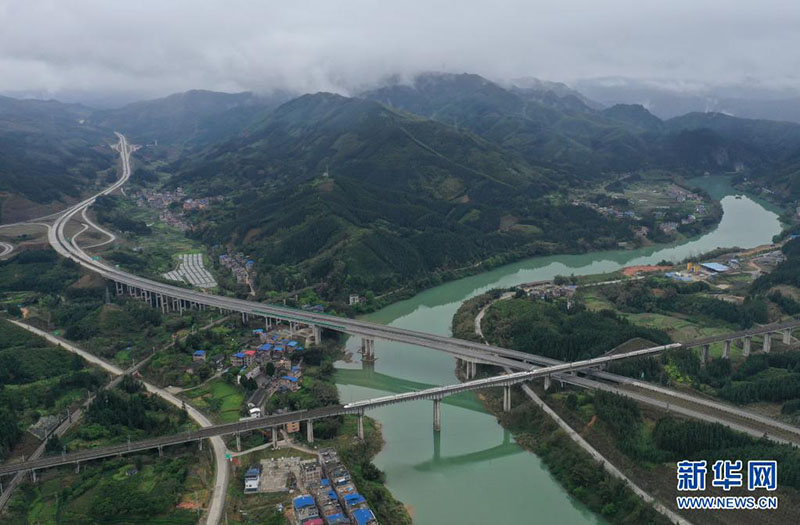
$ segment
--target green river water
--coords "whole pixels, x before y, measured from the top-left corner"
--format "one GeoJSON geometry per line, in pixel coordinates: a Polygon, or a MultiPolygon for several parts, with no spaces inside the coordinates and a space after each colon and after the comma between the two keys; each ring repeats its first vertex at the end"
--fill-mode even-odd
{"type": "MultiPolygon", "coordinates": [[[[417,524],[498,524],[525,523],[570,525],[604,522],[574,499],[553,479],[537,456],[521,449],[491,415],[485,412],[473,394],[447,399],[442,408],[442,431],[438,436],[432,430],[432,403],[424,401],[401,404],[372,411],[368,414],[380,423],[386,446],[374,461],[386,474],[388,487],[396,497],[408,505],[417,524]]],[[[719,247],[751,247],[770,242],[781,228],[775,208],[747,197],[735,198],[733,190],[722,177],[706,177],[693,181],[722,202],[724,216],[716,229],[701,237],[673,246],[532,258],[430,289],[364,317],[372,321],[426,332],[449,335],[453,316],[463,301],[491,289],[551,278],[557,275],[605,273],[630,265],[655,263],[664,259],[675,261],[719,247]]],[[[363,368],[361,363],[337,363],[337,382],[342,403],[398,392],[457,382],[454,359],[446,354],[404,344],[376,341],[376,362],[373,369],[363,368]]],[[[350,340],[347,348],[354,353],[360,341],[350,340]]]]}

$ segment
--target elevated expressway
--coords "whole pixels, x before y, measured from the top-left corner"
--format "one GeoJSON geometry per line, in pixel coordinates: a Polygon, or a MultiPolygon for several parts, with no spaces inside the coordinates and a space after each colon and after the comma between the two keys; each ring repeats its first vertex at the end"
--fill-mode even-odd
{"type": "MultiPolygon", "coordinates": [[[[520,371],[511,374],[419,391],[300,413],[283,414],[249,421],[208,427],[188,433],[43,459],[23,464],[0,466],[0,474],[29,470],[154,448],[226,434],[234,434],[258,428],[273,427],[294,421],[306,421],[348,413],[361,415],[370,408],[419,399],[432,399],[434,403],[434,428],[440,427],[440,402],[443,397],[459,392],[499,386],[505,388],[504,409],[510,409],[510,386],[542,377],[585,387],[621,391],[610,383],[633,388],[635,392],[625,391],[623,395],[670,410],[670,399],[689,401],[728,417],[736,417],[777,428],[795,437],[800,436],[797,429],[766,417],[748,413],[737,408],[606,372],[595,367],[617,359],[655,354],[669,348],[702,346],[706,357],[710,343],[724,342],[728,351],[732,340],[742,339],[748,351],[750,337],[764,336],[764,350],[768,351],[771,334],[782,333],[785,341],[791,338],[791,331],[800,325],[800,321],[758,327],[753,329],[691,342],[651,348],[633,353],[614,355],[573,363],[567,363],[506,348],[357,320],[203,293],[129,274],[88,255],[65,233],[66,225],[79,214],[83,215],[97,197],[111,193],[124,185],[130,176],[130,155],[133,150],[123,135],[117,133],[120,142],[117,146],[122,162],[122,175],[118,181],[102,192],[65,210],[55,221],[48,233],[49,242],[58,253],[115,283],[118,293],[126,293],[144,300],[164,311],[194,308],[215,308],[222,311],[240,313],[244,321],[251,317],[262,318],[267,326],[276,321],[288,322],[293,328],[296,324],[312,326],[317,334],[323,328],[362,338],[365,357],[374,356],[374,339],[405,343],[448,353],[467,364],[467,379],[474,377],[476,363],[490,364],[520,371]],[[592,378],[575,375],[579,369],[592,378]]],[[[693,410],[673,407],[678,413],[702,419],[725,421],[693,410]]],[[[758,430],[743,424],[726,422],[729,426],[757,434],[758,430]]],[[[309,438],[313,439],[313,426],[308,424],[309,438]]]]}
{"type": "MultiPolygon", "coordinates": [[[[420,400],[434,400],[434,429],[440,430],[440,404],[442,399],[455,394],[497,387],[504,387],[505,397],[504,410],[510,410],[510,388],[515,385],[557,373],[567,373],[617,360],[652,355],[680,346],[673,344],[662,346],[557,365],[474,380],[452,385],[433,387],[418,391],[408,392],[340,405],[305,411],[300,411],[244,420],[239,422],[208,426],[197,430],[117,445],[52,456],[28,461],[0,465],[0,476],[26,471],[33,471],[68,464],[79,464],[86,461],[154,449],[162,450],[166,446],[202,440],[218,436],[236,434],[266,428],[273,428],[293,422],[306,422],[309,441],[313,442],[313,420],[347,414],[359,415],[358,436],[363,438],[363,416],[365,411],[389,405],[420,400]]],[[[273,430],[272,434],[274,441],[278,433],[273,430]]]]}
{"type": "MultiPolygon", "coordinates": [[[[130,176],[130,155],[133,150],[123,135],[116,133],[120,141],[118,145],[123,168],[121,178],[106,190],[66,210],[58,217],[48,233],[49,242],[58,253],[116,283],[117,291],[139,297],[164,310],[182,311],[189,308],[215,308],[223,311],[240,313],[245,320],[251,317],[262,318],[268,326],[274,321],[286,321],[292,326],[298,324],[311,326],[317,330],[324,328],[364,338],[366,353],[370,352],[375,339],[405,343],[445,352],[470,363],[483,363],[520,369],[529,368],[534,365],[545,366],[558,365],[559,361],[506,348],[374,323],[274,305],[203,293],[137,276],[120,270],[90,256],[65,234],[66,225],[76,216],[83,213],[101,195],[109,194],[123,186],[130,176]]],[[[790,331],[800,325],[800,320],[785,324],[760,327],[744,332],[712,338],[696,344],[683,344],[689,346],[708,345],[713,342],[748,338],[753,336],[790,331]]]]}
{"type": "MultiPolygon", "coordinates": [[[[553,366],[563,364],[558,360],[491,345],[368,322],[278,306],[212,295],[132,275],[94,259],[65,234],[65,227],[78,213],[83,214],[98,196],[110,193],[123,186],[130,176],[130,155],[133,149],[122,134],[117,133],[119,140],[116,148],[120,153],[123,174],[118,181],[102,192],[64,211],[49,230],[49,240],[54,249],[64,256],[116,283],[117,291],[139,297],[164,310],[182,310],[186,308],[215,308],[228,312],[239,312],[244,319],[255,316],[263,318],[268,326],[276,320],[288,321],[290,325],[301,324],[312,326],[317,331],[323,328],[361,337],[366,358],[374,357],[374,339],[394,341],[428,348],[449,353],[466,365],[468,380],[475,375],[477,362],[518,370],[529,370],[537,366],[553,366]]],[[[704,410],[717,412],[766,425],[796,435],[796,429],[770,418],[750,413],[739,408],[596,369],[586,369],[585,373],[592,378],[556,372],[552,377],[560,381],[587,388],[619,389],[608,384],[612,383],[637,391],[629,396],[654,406],[670,409],[669,398],[674,401],[672,409],[679,410],[675,404],[687,401],[702,406],[704,410]]],[[[749,330],[716,336],[679,344],[684,347],[703,347],[702,356],[707,359],[710,343],[725,342],[724,356],[728,357],[731,341],[742,340],[745,354],[749,353],[751,337],[762,336],[764,351],[770,351],[771,334],[782,334],[784,342],[791,341],[791,331],[800,325],[800,321],[795,320],[785,323],[755,327],[749,330]]]]}

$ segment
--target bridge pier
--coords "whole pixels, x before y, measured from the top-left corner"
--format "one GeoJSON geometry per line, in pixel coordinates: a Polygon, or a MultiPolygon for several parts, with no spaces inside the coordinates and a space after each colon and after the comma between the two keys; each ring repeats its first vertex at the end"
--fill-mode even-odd
{"type": "Polygon", "coordinates": [[[247,314],[243,312],[241,314],[242,325],[246,325],[247,323],[247,314]]]}
{"type": "Polygon", "coordinates": [[[163,455],[163,446],[159,446],[157,447],[158,449],[159,457],[162,457],[163,455]]]}
{"type": "Polygon", "coordinates": [[[78,474],[80,473],[80,462],[76,462],[75,467],[75,473],[78,474]]]}
{"type": "Polygon", "coordinates": [[[724,347],[722,357],[724,359],[729,359],[730,357],[731,344],[731,340],[727,340],[725,341],[724,342],[724,347]]]}
{"type": "Polygon", "coordinates": [[[114,282],[115,286],[115,291],[117,296],[122,295],[122,291],[123,292],[121,283],[120,283],[116,281],[114,282]]]}
{"type": "Polygon", "coordinates": [[[503,386],[503,412],[511,412],[511,386],[503,386]]]}
{"type": "Polygon", "coordinates": [[[37,474],[35,469],[31,470],[31,478],[33,483],[37,483],[38,479],[37,474]]]}
{"type": "Polygon", "coordinates": [[[313,420],[309,419],[307,422],[307,441],[309,444],[313,444],[314,442],[313,424],[313,420]]]}
{"type": "Polygon", "coordinates": [[[477,373],[477,363],[474,361],[465,360],[466,370],[466,377],[468,381],[476,377],[477,373]]]}
{"type": "Polygon", "coordinates": [[[550,389],[551,385],[551,377],[550,375],[546,375],[544,378],[544,390],[546,391],[550,389]]]}
{"type": "Polygon", "coordinates": [[[237,452],[241,452],[241,442],[240,433],[237,432],[235,435],[236,439],[236,444],[237,452]]]}
{"type": "Polygon", "coordinates": [[[743,355],[744,357],[748,357],[750,355],[751,351],[751,347],[752,337],[750,336],[746,336],[743,340],[743,355]]]}
{"type": "Polygon", "coordinates": [[[364,440],[364,424],[363,419],[364,417],[363,412],[359,414],[358,419],[358,439],[362,441],[364,440]]]}
{"type": "Polygon", "coordinates": [[[433,428],[434,432],[441,432],[441,399],[433,399],[433,428]]]}
{"type": "Polygon", "coordinates": [[[374,344],[374,339],[362,337],[362,346],[361,350],[362,356],[362,361],[373,362],[375,361],[374,344]]]}
{"type": "Polygon", "coordinates": [[[710,356],[710,344],[704,344],[706,345],[702,345],[701,358],[701,363],[704,364],[708,363],[710,356]]]}
{"type": "Polygon", "coordinates": [[[791,343],[791,329],[785,329],[782,333],[782,343],[785,345],[790,345],[791,343]]]}
{"type": "Polygon", "coordinates": [[[311,325],[312,330],[313,334],[314,343],[317,344],[317,345],[321,343],[321,327],[317,325],[311,325]]]}
{"type": "Polygon", "coordinates": [[[764,334],[762,349],[765,353],[769,353],[771,349],[771,333],[764,334]]]}
{"type": "Polygon", "coordinates": [[[199,451],[202,451],[203,449],[203,439],[199,439],[201,440],[198,440],[198,445],[199,451]]]}

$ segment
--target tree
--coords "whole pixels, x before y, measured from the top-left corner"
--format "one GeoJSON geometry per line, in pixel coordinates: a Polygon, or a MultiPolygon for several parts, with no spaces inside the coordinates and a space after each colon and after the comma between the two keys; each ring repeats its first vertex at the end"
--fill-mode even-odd
{"type": "Polygon", "coordinates": [[[9,315],[13,317],[21,317],[22,315],[21,309],[18,306],[14,304],[9,304],[6,309],[9,315]]]}

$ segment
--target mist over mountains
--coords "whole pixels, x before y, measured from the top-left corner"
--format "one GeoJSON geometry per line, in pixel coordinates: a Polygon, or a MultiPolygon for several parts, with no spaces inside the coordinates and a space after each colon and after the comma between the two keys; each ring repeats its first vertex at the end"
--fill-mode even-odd
{"type": "Polygon", "coordinates": [[[314,285],[327,297],[339,297],[347,287],[381,292],[432,279],[487,261],[498,263],[532,255],[614,248],[621,242],[635,242],[637,224],[614,219],[589,208],[571,205],[566,196],[575,188],[603,185],[638,171],[663,170],[688,177],[709,172],[760,181],[789,201],[800,195],[800,124],[696,112],[664,120],[637,103],[606,106],[566,85],[526,79],[500,84],[474,74],[426,73],[409,82],[396,80],[350,97],[331,93],[262,95],[195,90],[106,110],[52,101],[0,99],[0,137],[4,143],[23,145],[0,156],[0,187],[6,203],[22,198],[43,203],[69,199],[98,187],[114,174],[108,146],[116,129],[144,147],[136,156],[168,176],[162,186],[167,190],[182,186],[192,197],[224,196],[226,204],[203,211],[189,234],[209,246],[223,244],[264,261],[261,288],[288,290],[314,285]],[[36,191],[47,180],[48,191],[36,191]]]}

